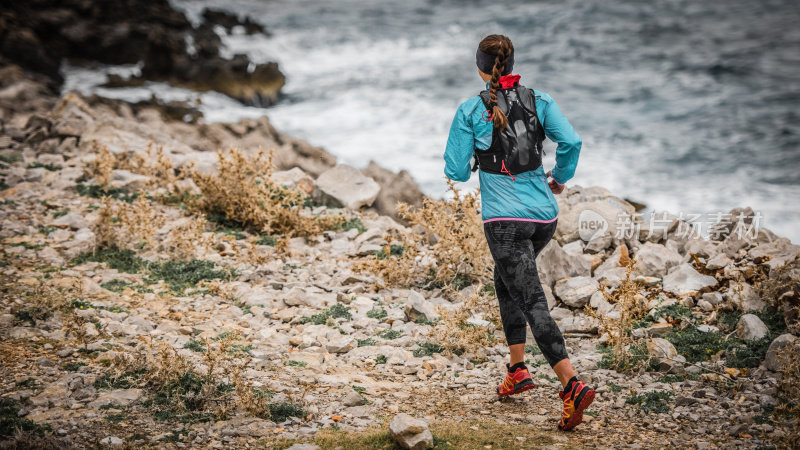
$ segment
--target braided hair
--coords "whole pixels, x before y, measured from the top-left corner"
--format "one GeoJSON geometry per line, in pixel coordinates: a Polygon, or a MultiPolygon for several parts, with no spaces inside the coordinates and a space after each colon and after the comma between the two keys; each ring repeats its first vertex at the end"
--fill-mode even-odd
{"type": "Polygon", "coordinates": [[[491,117],[494,127],[504,130],[508,123],[508,119],[497,104],[497,96],[496,91],[500,88],[499,79],[504,71],[509,57],[513,54],[514,50],[513,45],[508,37],[503,35],[492,34],[484,38],[479,45],[479,49],[483,52],[492,55],[496,55],[491,75],[490,86],[490,102],[492,106],[491,117]]]}

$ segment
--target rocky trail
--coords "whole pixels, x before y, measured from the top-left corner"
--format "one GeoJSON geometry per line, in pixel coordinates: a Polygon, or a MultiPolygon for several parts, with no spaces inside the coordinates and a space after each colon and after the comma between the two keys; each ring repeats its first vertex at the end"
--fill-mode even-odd
{"type": "MultiPolygon", "coordinates": [[[[393,448],[388,423],[400,412],[427,422],[435,448],[769,448],[791,442],[793,417],[779,412],[796,405],[781,380],[796,374],[787,356],[798,348],[798,246],[762,228],[746,238],[736,234],[737,222],[720,223],[714,240],[686,234],[682,220],[670,216],[663,231],[641,224],[633,235],[617,238],[618,217],[635,218],[635,207],[601,188],[571,188],[560,197],[559,231],[537,261],[552,312],[566,336],[569,354],[582,379],[597,388],[597,398],[574,433],[558,432],[559,384],[531,339],[527,361],[538,387],[515,398],[499,401],[494,391],[504,372],[507,352],[491,307],[474,307],[472,297],[493,305],[493,288],[490,284],[422,282],[400,286],[380,264],[403,263],[435,272],[444,266],[441,231],[402,217],[395,206],[398,201],[424,208],[447,203],[425,203],[411,177],[372,166],[362,171],[337,164],[328,152],[277,132],[266,118],[230,124],[187,123],[173,120],[163,105],[138,105],[71,94],[56,98],[19,68],[6,65],[0,95],[0,155],[2,243],[0,321],[0,440],[3,447],[108,447],[313,448],[393,448]],[[242,224],[249,218],[224,207],[250,197],[249,187],[262,183],[273,195],[259,198],[272,227],[300,224],[287,234],[242,224]],[[270,180],[230,185],[255,160],[258,148],[274,149],[270,180]],[[586,242],[580,239],[580,212],[589,209],[606,221],[609,229],[586,242]],[[479,336],[484,345],[454,344],[437,340],[438,332],[479,336]],[[625,357],[614,360],[613,343],[627,342],[625,357]],[[212,212],[207,201],[213,191],[223,199],[212,212]],[[229,160],[238,170],[215,177],[229,160]],[[470,312],[454,327],[453,316],[462,310],[470,312]],[[643,313],[630,320],[633,304],[643,313]],[[229,185],[245,189],[215,192],[229,185]],[[633,259],[633,270],[620,264],[633,259]]],[[[753,210],[741,209],[731,214],[752,225],[753,210]]],[[[486,253],[477,243],[467,260],[486,253]]]]}

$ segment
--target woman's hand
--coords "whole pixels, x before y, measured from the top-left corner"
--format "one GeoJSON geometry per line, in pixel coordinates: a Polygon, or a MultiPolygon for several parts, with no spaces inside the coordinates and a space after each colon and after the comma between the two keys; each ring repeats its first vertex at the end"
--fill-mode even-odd
{"type": "Polygon", "coordinates": [[[565,188],[565,184],[559,184],[553,177],[552,179],[551,171],[547,171],[546,175],[548,179],[548,183],[549,187],[553,193],[553,194],[558,195],[563,192],[564,188],[565,188]]]}

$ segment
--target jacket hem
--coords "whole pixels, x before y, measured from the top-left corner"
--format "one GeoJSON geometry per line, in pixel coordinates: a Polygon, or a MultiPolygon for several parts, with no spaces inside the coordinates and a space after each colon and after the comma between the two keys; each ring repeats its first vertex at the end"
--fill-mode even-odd
{"type": "Polygon", "coordinates": [[[546,223],[550,223],[554,222],[558,219],[558,215],[555,218],[547,220],[532,219],[524,218],[504,217],[488,219],[483,221],[483,224],[498,221],[521,221],[525,222],[546,223]]]}

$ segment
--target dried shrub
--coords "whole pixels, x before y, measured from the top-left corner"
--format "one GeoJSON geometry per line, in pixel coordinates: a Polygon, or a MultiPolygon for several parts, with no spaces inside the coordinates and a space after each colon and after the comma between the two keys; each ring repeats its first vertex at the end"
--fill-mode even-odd
{"type": "Polygon", "coordinates": [[[288,236],[310,236],[338,226],[343,220],[342,216],[316,216],[306,213],[304,209],[307,199],[301,192],[278,184],[272,180],[271,176],[274,170],[272,162],[273,151],[268,153],[261,151],[253,157],[248,157],[239,150],[232,149],[226,153],[219,152],[219,168],[216,174],[203,174],[193,170],[190,174],[204,196],[195,205],[209,215],[220,215],[231,221],[267,234],[284,234],[288,236]]]}
{"type": "Polygon", "coordinates": [[[633,277],[636,262],[628,256],[627,248],[623,244],[618,266],[626,268],[625,276],[616,290],[612,292],[603,289],[603,295],[610,303],[618,305],[619,318],[600,316],[587,305],[586,311],[589,315],[598,319],[600,332],[608,336],[607,345],[609,349],[603,357],[600,364],[601,366],[625,372],[634,372],[652,364],[651,360],[644,345],[635,343],[630,333],[635,323],[643,319],[647,313],[647,299],[639,294],[640,287],[635,281],[633,277]]]}
{"type": "Polygon", "coordinates": [[[780,403],[776,410],[776,416],[781,420],[779,424],[783,431],[777,442],[779,448],[792,449],[800,448],[800,345],[795,344],[786,346],[778,356],[780,377],[778,384],[780,403]]]}
{"type": "Polygon", "coordinates": [[[762,282],[760,289],[760,297],[768,301],[775,308],[783,312],[783,318],[788,331],[795,335],[800,334],[800,257],[775,270],[774,274],[762,282]]]}
{"type": "Polygon", "coordinates": [[[459,355],[466,353],[476,353],[482,349],[502,341],[496,337],[496,331],[502,327],[498,310],[496,304],[484,289],[475,289],[463,302],[461,306],[452,312],[440,309],[441,320],[434,326],[430,336],[430,340],[443,348],[446,353],[453,353],[459,355]],[[489,322],[487,326],[476,325],[467,322],[471,317],[480,318],[489,322]]]}
{"type": "Polygon", "coordinates": [[[90,165],[89,167],[91,176],[95,177],[96,184],[102,187],[107,187],[110,183],[112,173],[116,165],[117,159],[111,151],[104,145],[97,153],[97,155],[90,165]]]}
{"type": "Polygon", "coordinates": [[[453,181],[448,180],[448,190],[452,195],[452,199],[436,200],[426,198],[418,210],[402,203],[398,208],[399,214],[409,223],[416,232],[396,233],[390,237],[396,241],[387,243],[382,254],[374,255],[355,264],[355,270],[366,270],[382,277],[387,285],[400,286],[426,285],[430,287],[454,286],[459,288],[476,283],[486,282],[492,278],[493,262],[485,242],[480,212],[480,196],[478,191],[464,194],[457,190],[453,181]],[[403,247],[401,252],[394,250],[403,247]]]}
{"type": "Polygon", "coordinates": [[[109,197],[105,197],[102,202],[102,206],[98,211],[98,219],[95,225],[96,243],[97,248],[107,248],[114,247],[122,249],[140,248],[144,245],[152,245],[156,230],[164,225],[164,220],[154,209],[151,201],[141,195],[132,203],[114,200],[109,197]]]}
{"type": "Polygon", "coordinates": [[[166,240],[162,241],[159,250],[164,251],[173,258],[184,261],[193,259],[201,256],[210,250],[213,244],[213,239],[210,234],[205,233],[207,222],[204,217],[195,215],[188,218],[181,224],[172,228],[169,232],[166,240]]]}

